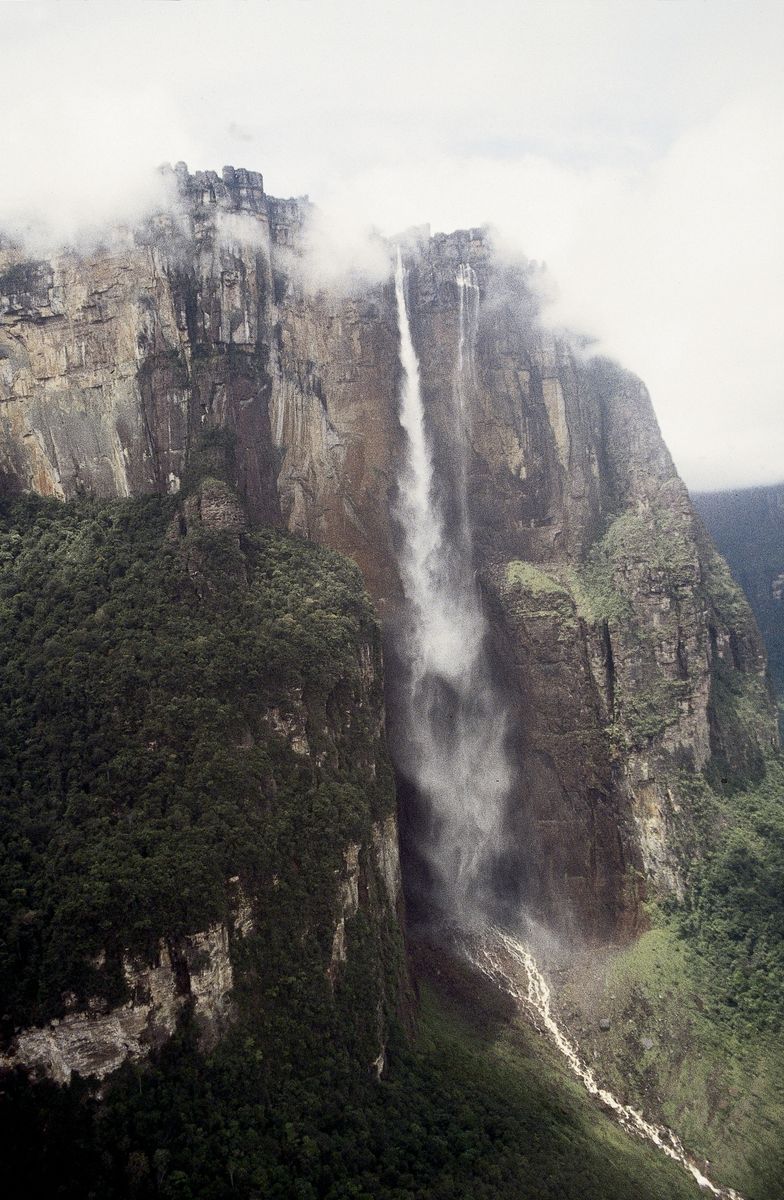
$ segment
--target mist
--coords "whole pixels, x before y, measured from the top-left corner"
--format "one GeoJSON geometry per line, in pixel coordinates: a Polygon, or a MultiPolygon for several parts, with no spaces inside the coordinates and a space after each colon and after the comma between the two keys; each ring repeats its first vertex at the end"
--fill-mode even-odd
{"type": "Polygon", "coordinates": [[[427,861],[431,894],[428,898],[454,926],[469,928],[494,908],[493,882],[498,859],[505,841],[504,824],[513,771],[507,749],[508,719],[494,685],[487,650],[488,633],[477,583],[467,508],[465,460],[468,441],[467,416],[474,380],[473,351],[478,321],[479,287],[470,265],[460,264],[455,280],[459,303],[451,416],[455,430],[456,471],[449,498],[456,515],[453,531],[447,528],[443,480],[437,481],[420,384],[419,364],[412,337],[407,296],[407,275],[399,247],[394,277],[400,346],[400,419],[406,447],[398,479],[398,500],[395,513],[402,535],[398,557],[403,594],[402,618],[396,624],[397,655],[404,665],[405,683],[398,690],[401,711],[393,716],[392,750],[398,769],[413,785],[426,829],[417,850],[427,861]]]}
{"type": "Polygon", "coordinates": [[[4,5],[0,15],[7,100],[0,138],[0,228],[40,255],[65,242],[84,247],[172,202],[158,165],[183,159],[194,169],[220,169],[227,161],[261,171],[271,195],[310,194],[316,204],[304,273],[309,286],[345,287],[352,279],[381,279],[389,263],[380,240],[414,223],[444,230],[490,223],[500,247],[546,263],[554,299],[544,318],[594,337],[597,351],[612,355],[645,379],[675,461],[689,486],[699,490],[775,482],[784,475],[784,422],[781,416],[784,237],[777,206],[784,174],[784,88],[778,60],[784,27],[780,4],[678,3],[486,4],[480,22],[472,5],[378,5],[371,28],[365,8],[352,0],[330,0],[317,7],[286,4],[85,5],[4,5]]]}

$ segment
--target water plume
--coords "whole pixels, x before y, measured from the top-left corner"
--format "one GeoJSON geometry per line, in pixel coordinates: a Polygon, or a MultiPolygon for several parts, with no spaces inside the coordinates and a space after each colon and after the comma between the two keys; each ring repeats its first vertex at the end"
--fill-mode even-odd
{"type": "Polygon", "coordinates": [[[407,274],[398,248],[395,277],[401,368],[400,421],[406,436],[406,452],[399,478],[399,498],[396,514],[402,534],[399,564],[405,602],[401,642],[407,679],[401,734],[396,748],[398,763],[413,782],[427,816],[428,830],[421,848],[431,869],[438,904],[456,920],[482,906],[492,890],[493,865],[502,847],[504,813],[512,778],[506,750],[507,721],[495,693],[487,653],[487,629],[473,561],[467,509],[465,460],[467,391],[471,386],[478,297],[476,278],[468,264],[461,265],[456,281],[459,297],[458,353],[453,392],[458,449],[452,499],[460,518],[457,532],[448,536],[442,507],[438,500],[430,439],[422,398],[419,365],[413,341],[407,301],[407,274]]]}

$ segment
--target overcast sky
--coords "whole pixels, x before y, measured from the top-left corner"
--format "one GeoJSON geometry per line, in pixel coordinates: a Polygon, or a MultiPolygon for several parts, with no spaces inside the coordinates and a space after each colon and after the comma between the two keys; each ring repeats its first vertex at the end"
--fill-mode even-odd
{"type": "Polygon", "coordinates": [[[784,480],[784,204],[784,0],[614,0],[571,2],[516,0],[317,0],[272,0],[253,4],[204,2],[0,4],[0,44],[3,48],[3,112],[0,124],[0,226],[35,223],[59,238],[133,212],[149,198],[155,165],[184,158],[191,169],[239,165],[263,171],[266,189],[277,196],[306,193],[323,207],[339,245],[356,249],[357,233],[373,222],[390,234],[412,223],[430,222],[434,230],[494,222],[505,244],[547,264],[560,289],[552,316],[596,337],[601,347],[644,377],[680,472],[692,488],[735,486],[784,480]]]}

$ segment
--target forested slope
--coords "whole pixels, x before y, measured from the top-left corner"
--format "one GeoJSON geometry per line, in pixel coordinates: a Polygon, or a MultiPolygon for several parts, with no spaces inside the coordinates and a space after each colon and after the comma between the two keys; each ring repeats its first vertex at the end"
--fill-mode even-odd
{"type": "MultiPolygon", "coordinates": [[[[513,1034],[508,1015],[470,1006],[426,993],[415,1033],[389,870],[377,832],[389,823],[394,794],[380,724],[378,634],[354,567],[331,553],[270,530],[250,530],[230,489],[208,474],[181,499],[57,502],[32,497],[4,502],[0,510],[3,748],[2,999],[6,1061],[0,1094],[0,1122],[14,1152],[6,1157],[6,1194],[80,1197],[439,1197],[687,1197],[694,1189],[676,1170],[618,1132],[551,1064],[542,1069],[530,1035],[513,1034]],[[31,1081],[23,1068],[26,1028],[54,1040],[70,1029],[89,1039],[114,1014],[156,1006],[139,964],[161,962],[168,953],[175,968],[176,1019],[170,1035],[151,1017],[137,1055],[98,1084],[89,1058],[69,1063],[70,1079],[31,1081]],[[230,978],[221,1011],[204,1005],[205,968],[188,939],[216,925],[228,930],[230,978]]],[[[39,1057],[26,1064],[39,1075],[53,1065],[39,1057]]]]}

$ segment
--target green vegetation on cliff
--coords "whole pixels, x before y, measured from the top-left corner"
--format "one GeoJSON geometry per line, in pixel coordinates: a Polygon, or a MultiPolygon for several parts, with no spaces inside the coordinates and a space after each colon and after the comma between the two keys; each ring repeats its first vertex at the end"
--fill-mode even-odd
{"type": "Polygon", "coordinates": [[[720,552],[727,560],[734,576],[745,591],[766,642],[771,673],[781,702],[784,694],[784,485],[694,495],[694,502],[720,552]]]}
{"type": "Polygon", "coordinates": [[[571,568],[567,573],[581,616],[591,624],[604,621],[616,626],[634,619],[634,592],[639,584],[641,575],[647,580],[656,579],[661,590],[674,593],[685,583],[692,584],[694,571],[694,552],[689,533],[676,513],[664,507],[651,507],[644,512],[626,511],[612,520],[603,536],[593,547],[579,569],[571,568]]]}
{"type": "Polygon", "coordinates": [[[652,927],[628,947],[582,963],[561,1002],[582,1031],[583,1051],[598,1058],[602,1074],[616,1093],[677,1130],[691,1150],[712,1160],[714,1177],[737,1188],[747,1200],[779,1200],[784,1169],[780,1132],[784,1116],[784,763],[770,759],[762,782],[721,796],[712,790],[703,776],[680,777],[679,790],[694,818],[690,844],[679,847],[682,860],[687,862],[685,900],[669,899],[662,907],[648,906],[652,927]],[[599,1015],[610,1017],[610,1030],[599,1030],[599,1015]]]}
{"type": "MultiPolygon", "coordinates": [[[[0,995],[9,1025],[36,1023],[63,1012],[63,993],[124,1000],[123,955],[152,960],[161,937],[175,938],[230,917],[228,879],[238,875],[269,954],[285,974],[323,973],[335,922],[337,878],[348,842],[367,842],[370,823],[394,805],[391,774],[377,729],[381,703],[381,677],[363,678],[362,646],[371,664],[378,655],[378,632],[356,568],[337,555],[272,531],[234,532],[209,527],[175,500],[69,503],[29,498],[0,506],[0,720],[4,732],[0,776],[3,817],[0,850],[0,995]],[[298,753],[289,729],[308,742],[310,754],[298,753]]],[[[211,500],[232,500],[213,485],[211,500]]]]}
{"type": "Polygon", "coordinates": [[[552,636],[561,640],[570,638],[576,629],[575,608],[569,590],[560,580],[549,574],[541,567],[524,560],[512,560],[506,564],[504,570],[496,574],[497,585],[503,601],[508,610],[524,621],[541,621],[550,626],[552,636]]]}
{"type": "Polygon", "coordinates": [[[506,583],[512,587],[520,588],[532,595],[553,595],[565,594],[566,590],[563,585],[549,575],[542,569],[532,563],[521,560],[514,560],[506,564],[506,583]]]}
{"type": "Polygon", "coordinates": [[[346,922],[348,954],[332,988],[325,971],[335,919],[335,892],[347,842],[367,840],[370,822],[390,812],[392,785],[378,731],[381,679],[372,671],[378,634],[354,567],[335,555],[271,531],[240,531],[226,487],[205,477],[189,499],[67,504],[27,499],[0,507],[0,701],[3,721],[2,1008],[18,1024],[62,1012],[62,993],[123,999],[122,955],[150,955],[159,942],[232,917],[227,877],[238,875],[253,908],[254,930],[232,942],[236,1019],[215,1049],[204,1053],[188,1009],[174,1039],[147,1063],[119,1070],[98,1102],[93,1085],[77,1077],[65,1088],[8,1074],[0,1089],[0,1123],[15,1147],[5,1170],[7,1195],[198,1200],[233,1196],[392,1200],[459,1196],[663,1200],[695,1194],[677,1170],[619,1132],[549,1064],[544,1073],[531,1041],[511,1048],[500,1024],[467,1024],[463,1008],[425,992],[418,1034],[410,1043],[399,1022],[400,937],[372,894],[346,922]],[[380,1081],[373,1066],[383,1031],[389,1030],[388,1069],[380,1081]]]}
{"type": "MultiPolygon", "coordinates": [[[[565,1022],[615,1094],[677,1131],[691,1151],[712,1160],[712,1178],[735,1187],[749,1200],[781,1200],[784,1173],[780,1134],[784,1123],[784,766],[777,756],[774,717],[759,637],[747,601],[690,512],[681,488],[614,517],[580,564],[510,562],[493,580],[533,675],[542,672],[542,696],[579,694],[581,656],[591,667],[582,705],[571,713],[571,737],[586,713],[602,739],[594,756],[581,755],[582,776],[604,751],[621,787],[630,787],[632,812],[647,841],[643,887],[660,901],[640,911],[642,934],[623,950],[590,948],[561,997],[565,1022]],[[570,647],[559,660],[558,644],[570,647]],[[570,668],[571,694],[564,683],[570,668]]],[[[551,749],[561,713],[553,705],[538,743],[551,749]]]]}
{"type": "Polygon", "coordinates": [[[780,1133],[784,1120],[784,1060],[779,1033],[756,1029],[746,1022],[739,1023],[726,981],[722,991],[711,994],[717,980],[716,963],[707,961],[697,945],[679,929],[679,921],[659,916],[655,925],[630,946],[604,962],[595,955],[577,974],[575,983],[560,999],[580,1024],[583,1053],[595,1059],[599,1075],[618,1096],[677,1131],[692,1152],[711,1161],[711,1178],[736,1188],[747,1200],[780,1200],[784,1165],[780,1133]],[[608,1031],[598,1029],[600,1016],[611,1020],[608,1031]]]}
{"type": "Polygon", "coordinates": [[[750,788],[715,800],[715,821],[718,817],[718,832],[705,829],[703,851],[691,866],[685,903],[676,909],[682,932],[698,953],[705,1010],[742,1035],[784,1031],[784,765],[779,759],[768,762],[764,780],[750,788]]]}

